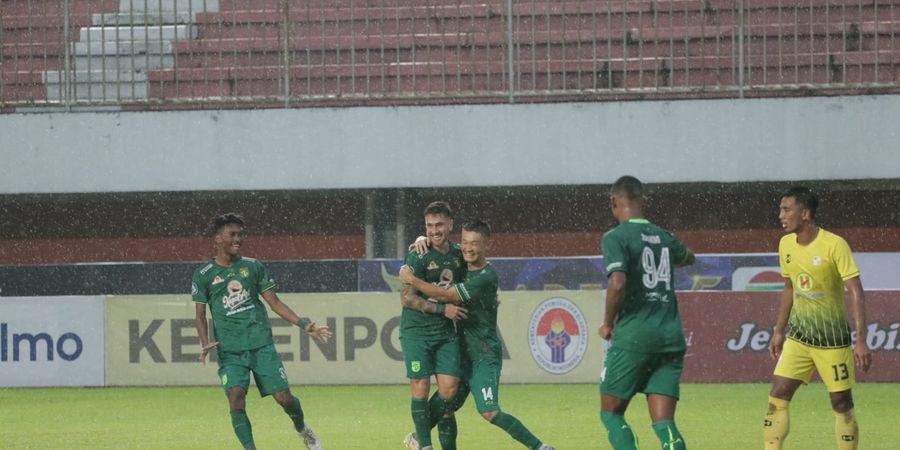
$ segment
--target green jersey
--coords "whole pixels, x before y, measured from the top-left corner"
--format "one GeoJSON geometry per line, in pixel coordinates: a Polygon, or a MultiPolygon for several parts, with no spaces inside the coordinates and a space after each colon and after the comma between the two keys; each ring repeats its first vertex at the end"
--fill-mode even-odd
{"type": "Polygon", "coordinates": [[[213,260],[194,271],[192,278],[192,298],[194,302],[207,304],[210,309],[214,326],[214,337],[219,343],[218,349],[230,352],[245,351],[272,344],[273,340],[266,307],[259,299],[260,294],[277,286],[261,262],[250,257],[241,257],[229,267],[220,266],[213,260]]]}
{"type": "Polygon", "coordinates": [[[465,282],[456,284],[455,288],[463,306],[468,310],[468,318],[461,322],[463,338],[463,346],[465,354],[473,361],[488,359],[501,359],[502,351],[497,331],[498,295],[498,276],[491,264],[487,263],[485,267],[467,273],[465,282]]]}
{"type": "Polygon", "coordinates": [[[674,288],[673,267],[687,258],[688,250],[675,236],[644,219],[632,219],[622,223],[605,234],[602,239],[602,254],[607,273],[622,272],[626,275],[625,297],[617,318],[612,346],[632,351],[645,352],[661,352],[684,351],[686,347],[674,288]]]}
{"type": "MultiPolygon", "coordinates": [[[[446,254],[431,249],[424,255],[419,257],[415,251],[411,251],[403,262],[412,269],[416,277],[438,286],[448,288],[461,279],[465,272],[466,266],[457,243],[450,242],[450,248],[446,254]]],[[[427,339],[448,337],[455,333],[452,322],[442,315],[426,313],[404,307],[401,312],[400,333],[400,338],[422,338],[427,339]]],[[[419,296],[425,297],[419,292],[419,296]]]]}

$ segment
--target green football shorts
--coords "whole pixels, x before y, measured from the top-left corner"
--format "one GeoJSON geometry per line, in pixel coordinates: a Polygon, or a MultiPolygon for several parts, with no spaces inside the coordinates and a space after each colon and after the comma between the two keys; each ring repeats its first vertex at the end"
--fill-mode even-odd
{"type": "Polygon", "coordinates": [[[435,374],[441,374],[459,377],[460,353],[459,340],[455,335],[439,339],[428,339],[400,338],[407,374],[407,378],[414,379],[428,378],[435,374]]]}
{"type": "Polygon", "coordinates": [[[483,359],[475,360],[471,362],[471,372],[464,373],[462,377],[464,382],[471,390],[471,394],[476,404],[477,411],[481,414],[488,412],[500,410],[499,401],[499,385],[502,366],[502,360],[498,358],[485,358],[483,359]]]}
{"type": "Polygon", "coordinates": [[[234,352],[218,351],[219,363],[219,377],[226,392],[234,387],[241,387],[248,391],[250,380],[250,373],[253,373],[254,379],[261,396],[262,397],[290,388],[281,359],[275,348],[274,343],[248,351],[234,352]]]}
{"type": "Polygon", "coordinates": [[[679,399],[680,393],[680,379],[684,364],[684,351],[655,353],[647,353],[631,351],[612,347],[607,352],[604,368],[601,374],[600,389],[601,394],[605,394],[625,400],[630,400],[636,393],[641,392],[648,394],[660,394],[679,399]]]}

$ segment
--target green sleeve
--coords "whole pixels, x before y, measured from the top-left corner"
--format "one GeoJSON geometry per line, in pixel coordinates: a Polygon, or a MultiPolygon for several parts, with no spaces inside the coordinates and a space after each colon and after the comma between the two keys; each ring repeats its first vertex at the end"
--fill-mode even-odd
{"type": "Polygon", "coordinates": [[[453,285],[462,303],[468,303],[475,299],[490,295],[497,290],[498,280],[494,271],[483,270],[473,276],[471,273],[466,281],[453,285]]]}
{"type": "Polygon", "coordinates": [[[274,280],[269,274],[265,266],[260,262],[256,260],[257,270],[257,284],[258,292],[261,294],[276,287],[278,285],[274,280]]]}
{"type": "Polygon", "coordinates": [[[670,233],[672,237],[671,252],[672,262],[676,264],[676,265],[684,262],[688,254],[688,250],[686,246],[678,239],[674,235],[670,233]]]}
{"type": "Polygon", "coordinates": [[[602,251],[603,261],[608,275],[617,271],[623,272],[627,271],[627,253],[621,240],[617,238],[616,234],[612,232],[608,232],[602,239],[602,251]]]}
{"type": "Polygon", "coordinates": [[[208,292],[208,288],[207,284],[203,282],[202,278],[199,273],[195,272],[192,277],[192,283],[191,290],[192,300],[197,303],[209,304],[208,292]]]}
{"type": "Polygon", "coordinates": [[[425,265],[424,261],[424,257],[419,257],[415,251],[409,252],[404,261],[404,264],[408,266],[412,269],[415,276],[420,279],[424,280],[426,275],[425,265]]]}

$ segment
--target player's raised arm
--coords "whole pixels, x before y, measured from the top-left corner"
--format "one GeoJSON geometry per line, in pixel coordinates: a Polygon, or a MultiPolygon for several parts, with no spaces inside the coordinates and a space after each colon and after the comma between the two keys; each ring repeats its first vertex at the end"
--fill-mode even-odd
{"type": "Polygon", "coordinates": [[[854,358],[856,367],[861,369],[865,372],[867,372],[872,362],[872,355],[868,347],[865,307],[864,292],[859,276],[846,280],[844,284],[850,296],[850,306],[853,317],[856,333],[856,343],[854,347],[854,358]]]}
{"type": "Polygon", "coordinates": [[[263,292],[261,295],[273,311],[281,317],[291,323],[296,325],[321,342],[326,342],[331,338],[333,334],[327,326],[317,326],[315,322],[300,318],[290,307],[281,301],[274,289],[270,289],[263,292]]]}
{"type": "Polygon", "coordinates": [[[428,297],[436,300],[442,303],[460,303],[461,301],[456,289],[445,289],[432,284],[418,278],[414,274],[411,268],[405,265],[400,268],[399,276],[402,282],[411,286],[428,297]]]}
{"type": "Polygon", "coordinates": [[[770,355],[773,360],[777,360],[782,350],[785,339],[785,332],[792,308],[793,304],[793,286],[790,278],[784,278],[785,285],[782,294],[778,312],[778,315],[772,338],[769,345],[770,355]]]}

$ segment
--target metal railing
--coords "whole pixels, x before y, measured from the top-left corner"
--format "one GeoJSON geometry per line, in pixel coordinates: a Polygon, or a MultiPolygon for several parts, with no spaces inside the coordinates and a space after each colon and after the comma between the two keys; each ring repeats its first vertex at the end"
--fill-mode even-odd
{"type": "Polygon", "coordinates": [[[108,106],[131,108],[199,108],[227,104],[293,107],[346,101],[390,104],[470,101],[550,101],[563,98],[604,99],[765,95],[813,95],[820,93],[900,92],[899,0],[627,0],[63,0],[0,0],[0,108],[108,106]]]}

